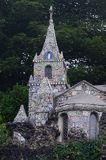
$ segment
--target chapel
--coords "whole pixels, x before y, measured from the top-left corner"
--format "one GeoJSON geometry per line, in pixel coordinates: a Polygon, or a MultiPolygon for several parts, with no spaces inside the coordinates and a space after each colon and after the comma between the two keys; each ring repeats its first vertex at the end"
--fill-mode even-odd
{"type": "Polygon", "coordinates": [[[106,111],[106,85],[93,85],[88,82],[83,80],[73,86],[70,87],[67,81],[67,71],[69,66],[69,62],[65,61],[64,57],[63,52],[60,52],[57,42],[55,32],[53,20],[53,9],[51,5],[50,10],[50,18],[46,36],[44,44],[42,49],[40,53],[35,55],[33,62],[34,69],[33,70],[33,75],[31,75],[28,83],[29,89],[28,117],[26,114],[23,106],[21,106],[19,111],[17,115],[14,120],[14,122],[24,122],[28,120],[35,126],[42,126],[46,124],[50,117],[53,113],[57,115],[57,120],[56,124],[60,133],[56,139],[56,141],[61,142],[67,139],[68,137],[73,136],[78,133],[82,133],[89,139],[94,139],[98,138],[99,134],[99,123],[103,115],[106,111]]]}

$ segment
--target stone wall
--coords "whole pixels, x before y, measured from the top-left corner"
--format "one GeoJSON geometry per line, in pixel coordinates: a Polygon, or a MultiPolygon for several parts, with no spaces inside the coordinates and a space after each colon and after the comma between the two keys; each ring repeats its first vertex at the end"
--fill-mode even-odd
{"type": "MultiPolygon", "coordinates": [[[[90,116],[92,112],[93,111],[67,111],[63,112],[60,112],[58,116],[58,124],[60,133],[60,137],[58,139],[61,143],[62,139],[62,131],[63,133],[62,119],[61,115],[62,113],[66,113],[68,116],[68,133],[70,133],[70,131],[74,129],[75,130],[76,128],[77,132],[79,129],[79,131],[83,130],[83,133],[85,133],[87,138],[89,138],[90,128],[90,116]]],[[[97,123],[97,136],[99,132],[99,126],[98,128],[99,120],[100,118],[102,113],[100,112],[94,112],[96,113],[98,118],[97,121],[98,125],[97,123]]]]}
{"type": "Polygon", "coordinates": [[[106,112],[104,112],[101,117],[99,125],[100,130],[99,131],[99,137],[104,140],[105,144],[106,142],[106,112]]]}

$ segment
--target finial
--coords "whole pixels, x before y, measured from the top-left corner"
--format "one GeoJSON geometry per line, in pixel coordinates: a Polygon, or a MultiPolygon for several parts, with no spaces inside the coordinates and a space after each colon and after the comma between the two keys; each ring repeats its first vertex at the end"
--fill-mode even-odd
{"type": "Polygon", "coordinates": [[[33,61],[34,62],[36,62],[38,57],[37,53],[36,53],[34,58],[33,61]]]}
{"type": "Polygon", "coordinates": [[[33,76],[31,75],[30,74],[29,82],[32,82],[33,80],[33,76]]]}
{"type": "Polygon", "coordinates": [[[50,14],[50,22],[53,22],[53,7],[51,5],[49,10],[50,14]]]}

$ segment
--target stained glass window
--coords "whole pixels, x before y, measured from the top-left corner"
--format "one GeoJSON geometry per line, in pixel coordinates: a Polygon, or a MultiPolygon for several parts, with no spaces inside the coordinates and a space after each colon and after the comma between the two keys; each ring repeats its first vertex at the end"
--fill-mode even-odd
{"type": "Polygon", "coordinates": [[[53,55],[51,51],[49,51],[45,53],[44,58],[45,59],[47,60],[51,60],[53,57],[53,55]]]}
{"type": "Polygon", "coordinates": [[[97,137],[97,115],[94,113],[92,113],[90,117],[90,139],[96,139],[97,137]]]}
{"type": "Polygon", "coordinates": [[[61,139],[66,140],[67,140],[68,134],[68,118],[67,114],[63,113],[61,116],[63,120],[63,138],[61,139]]]}

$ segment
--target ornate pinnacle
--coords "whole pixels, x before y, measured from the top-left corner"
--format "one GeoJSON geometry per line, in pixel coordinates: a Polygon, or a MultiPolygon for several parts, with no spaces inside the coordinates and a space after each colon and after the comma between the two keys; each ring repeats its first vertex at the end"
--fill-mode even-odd
{"type": "Polygon", "coordinates": [[[53,22],[53,7],[51,5],[49,10],[50,14],[50,22],[53,22]]]}
{"type": "Polygon", "coordinates": [[[33,76],[31,75],[30,74],[29,83],[33,81],[33,76]]]}

